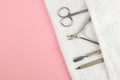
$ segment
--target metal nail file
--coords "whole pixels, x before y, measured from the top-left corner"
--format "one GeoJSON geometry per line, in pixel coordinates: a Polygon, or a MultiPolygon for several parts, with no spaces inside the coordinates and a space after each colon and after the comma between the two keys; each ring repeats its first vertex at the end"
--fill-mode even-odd
{"type": "Polygon", "coordinates": [[[87,68],[94,65],[104,62],[103,58],[99,58],[101,59],[98,59],[94,61],[84,64],[76,68],[78,71],[78,69],[82,69],[87,68]]]}

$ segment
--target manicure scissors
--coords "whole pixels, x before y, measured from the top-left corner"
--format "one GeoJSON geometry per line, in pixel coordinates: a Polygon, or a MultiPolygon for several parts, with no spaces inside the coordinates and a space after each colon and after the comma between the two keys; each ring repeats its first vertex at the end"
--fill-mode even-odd
{"type": "Polygon", "coordinates": [[[58,16],[62,18],[60,22],[62,26],[67,27],[71,26],[73,24],[73,20],[72,17],[79,14],[83,13],[88,12],[88,9],[84,9],[73,13],[71,13],[70,9],[66,7],[63,7],[59,9],[57,15],[58,13],[58,16]],[[67,21],[67,22],[66,23],[66,21],[67,21]]]}

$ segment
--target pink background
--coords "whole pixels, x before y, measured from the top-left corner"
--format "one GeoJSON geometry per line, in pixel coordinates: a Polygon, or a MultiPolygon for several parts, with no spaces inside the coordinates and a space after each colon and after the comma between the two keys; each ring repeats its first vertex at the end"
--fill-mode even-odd
{"type": "Polygon", "coordinates": [[[68,72],[67,71],[63,58],[60,52],[60,50],[58,44],[56,40],[55,34],[46,9],[43,0],[0,0],[0,80],[71,80],[68,72]]]}

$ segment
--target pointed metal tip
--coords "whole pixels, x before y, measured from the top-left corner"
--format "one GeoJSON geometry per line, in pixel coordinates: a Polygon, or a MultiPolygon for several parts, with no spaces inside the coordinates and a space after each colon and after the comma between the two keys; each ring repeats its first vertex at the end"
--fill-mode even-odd
{"type": "Polygon", "coordinates": [[[87,56],[80,56],[75,58],[74,57],[73,62],[77,62],[82,60],[87,56]]]}
{"type": "Polygon", "coordinates": [[[76,70],[81,69],[80,67],[77,67],[76,70]]]}

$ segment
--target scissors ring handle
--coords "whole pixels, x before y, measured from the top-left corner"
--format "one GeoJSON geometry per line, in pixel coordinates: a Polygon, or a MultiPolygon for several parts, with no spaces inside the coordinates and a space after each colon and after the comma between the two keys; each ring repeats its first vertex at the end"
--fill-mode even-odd
{"type": "Polygon", "coordinates": [[[68,15],[69,17],[70,12],[70,9],[66,7],[63,7],[59,9],[57,13],[59,17],[66,18],[68,15]]]}
{"type": "Polygon", "coordinates": [[[70,17],[66,18],[62,18],[61,21],[60,21],[62,26],[65,27],[70,27],[73,23],[73,19],[70,17]]]}

